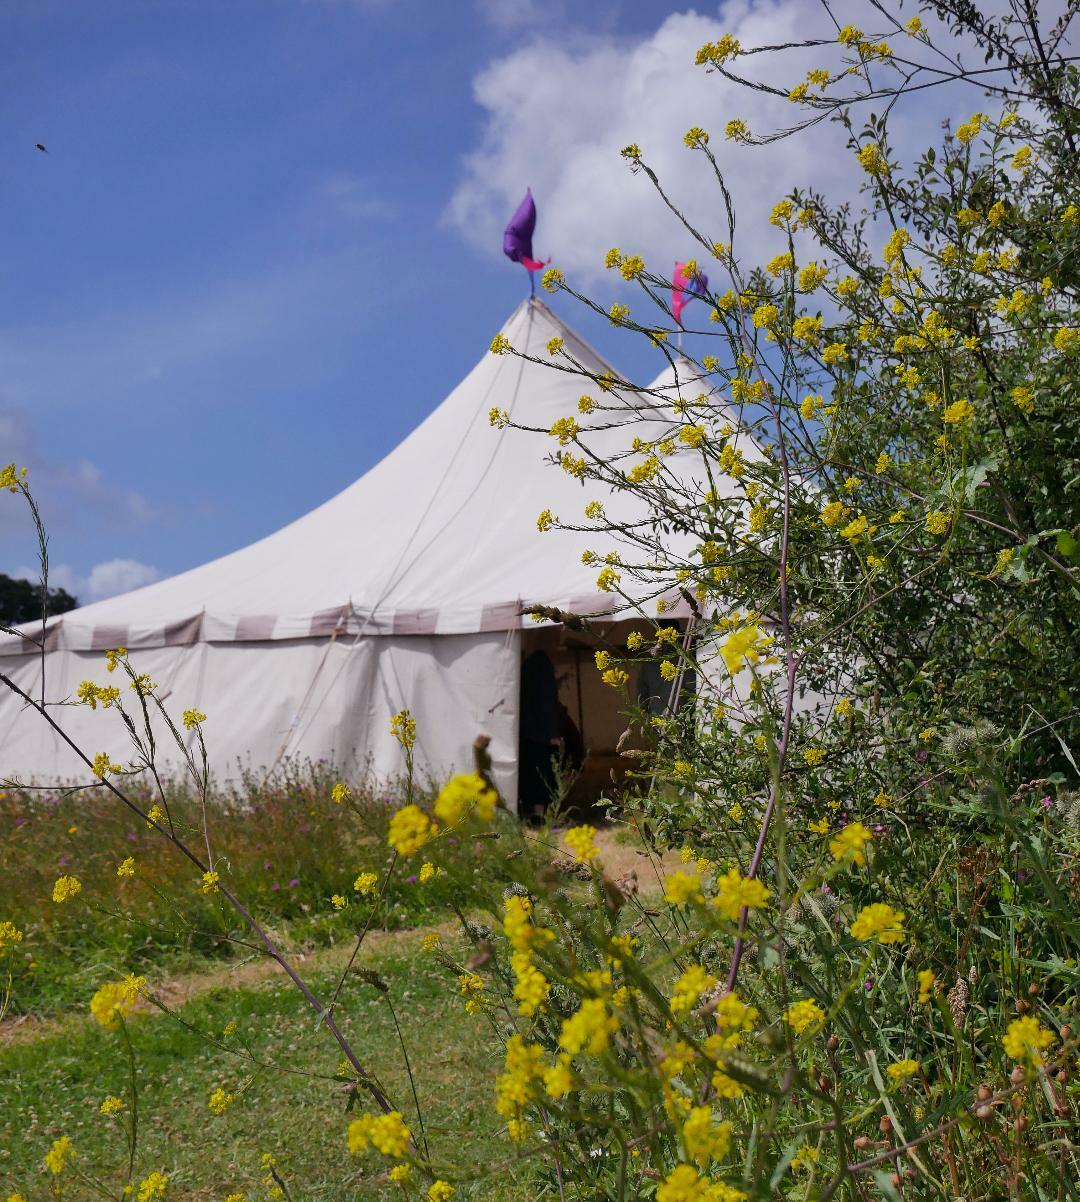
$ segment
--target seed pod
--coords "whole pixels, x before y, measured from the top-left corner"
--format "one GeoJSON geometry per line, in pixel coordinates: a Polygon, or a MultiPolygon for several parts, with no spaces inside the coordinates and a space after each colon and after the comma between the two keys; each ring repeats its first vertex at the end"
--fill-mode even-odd
{"type": "Polygon", "coordinates": [[[1018,1064],[1014,1066],[1009,1078],[1014,1084],[1019,1085],[1025,1082],[1027,1074],[1024,1065],[1018,1064]]]}
{"type": "Polygon", "coordinates": [[[964,979],[959,977],[947,996],[947,1000],[954,1023],[958,1028],[962,1027],[967,1010],[970,994],[969,986],[964,979]]]}
{"type": "Polygon", "coordinates": [[[992,1096],[992,1092],[987,1085],[984,1084],[979,1086],[977,1092],[977,1096],[980,1101],[984,1101],[992,1096]]]}
{"type": "Polygon", "coordinates": [[[1016,1012],[1020,1015],[1026,1014],[1031,1009],[1030,1004],[1024,999],[1017,999],[1015,1003],[1016,1012]]]}
{"type": "MultiPolygon", "coordinates": [[[[827,1050],[831,1053],[835,1053],[838,1049],[840,1045],[839,1038],[834,1034],[829,1037],[826,1044],[827,1050]]],[[[1062,1027],[1062,1034],[1063,1038],[1066,1038],[1065,1034],[1066,1028],[1062,1027]]]]}
{"type": "Polygon", "coordinates": [[[889,1133],[892,1129],[893,1124],[891,1118],[887,1115],[883,1115],[879,1122],[879,1128],[882,1133],[885,1134],[889,1133]]]}
{"type": "Polygon", "coordinates": [[[975,1110],[975,1116],[981,1120],[986,1120],[992,1117],[993,1111],[992,1106],[986,1105],[980,1105],[975,1110]]]}
{"type": "Polygon", "coordinates": [[[853,1147],[858,1150],[863,1150],[872,1145],[872,1140],[867,1136],[858,1136],[853,1141],[853,1147]]]}
{"type": "Polygon", "coordinates": [[[1036,983],[1031,983],[1028,988],[1028,996],[1034,998],[1039,994],[1039,985],[1036,983]]]}

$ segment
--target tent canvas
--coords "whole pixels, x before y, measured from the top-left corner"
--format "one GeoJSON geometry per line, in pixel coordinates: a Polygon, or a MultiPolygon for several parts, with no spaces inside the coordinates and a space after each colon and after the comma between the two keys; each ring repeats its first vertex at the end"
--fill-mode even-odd
{"type": "MultiPolygon", "coordinates": [[[[589,614],[610,615],[613,598],[596,590],[596,570],[580,560],[586,546],[603,554],[604,544],[583,532],[540,533],[535,516],[544,508],[578,521],[591,492],[546,461],[554,444],[513,429],[491,429],[490,408],[504,408],[516,423],[547,430],[557,419],[576,412],[582,377],[509,355],[486,354],[455,390],[392,453],[334,498],[269,536],[233,553],[145,588],[72,611],[49,623],[44,660],[47,701],[72,699],[81,680],[105,681],[103,650],[124,645],[173,713],[195,706],[210,715],[205,732],[219,777],[244,764],[262,770],[287,755],[330,760],[345,774],[369,767],[383,775],[400,769],[400,751],[389,732],[390,715],[407,706],[418,722],[417,767],[436,776],[471,766],[471,743],[479,732],[490,736],[495,778],[505,797],[515,798],[521,630],[534,624],[521,610],[536,602],[589,614]]],[[[10,694],[0,698],[0,776],[28,780],[85,778],[85,767],[41,719],[10,694]]],[[[519,305],[501,331],[516,349],[544,360],[549,339],[560,337],[577,362],[598,377],[612,368],[539,299],[519,305]]],[[[52,711],[66,732],[84,749],[124,759],[123,730],[101,713],[73,705],[52,711]]],[[[40,696],[42,660],[36,648],[8,635],[0,639],[0,669],[33,697],[40,696]]],[[[689,362],[681,359],[652,386],[673,392],[691,384],[703,391],[689,362]]]]}

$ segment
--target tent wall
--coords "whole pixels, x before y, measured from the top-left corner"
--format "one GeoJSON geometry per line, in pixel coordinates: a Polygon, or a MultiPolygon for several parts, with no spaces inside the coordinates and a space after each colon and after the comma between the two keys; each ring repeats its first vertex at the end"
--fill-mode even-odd
{"type": "MultiPolygon", "coordinates": [[[[489,734],[496,782],[512,805],[516,797],[517,726],[520,667],[518,631],[460,635],[380,637],[359,640],[322,638],[240,643],[209,643],[147,649],[132,654],[133,667],[155,679],[162,701],[177,723],[183,710],[194,706],[208,715],[204,733],[217,779],[233,779],[241,767],[264,769],[285,754],[294,758],[327,759],[344,774],[355,775],[369,767],[380,777],[392,777],[403,768],[401,750],[389,731],[390,716],[408,706],[418,724],[417,771],[441,779],[451,772],[472,769],[472,742],[479,733],[489,734]]],[[[9,704],[4,705],[0,741],[0,778],[39,782],[86,780],[87,770],[38,714],[9,704]]],[[[129,740],[116,713],[67,705],[51,712],[63,729],[90,756],[104,750],[120,762],[129,759],[129,740]]],[[[107,676],[102,653],[64,650],[46,656],[47,699],[52,702],[74,697],[81,680],[123,684],[120,675],[107,676]]],[[[0,659],[0,670],[36,699],[40,691],[40,660],[30,655],[0,659]]],[[[179,757],[166,737],[159,740],[162,762],[175,767],[179,757]]]]}

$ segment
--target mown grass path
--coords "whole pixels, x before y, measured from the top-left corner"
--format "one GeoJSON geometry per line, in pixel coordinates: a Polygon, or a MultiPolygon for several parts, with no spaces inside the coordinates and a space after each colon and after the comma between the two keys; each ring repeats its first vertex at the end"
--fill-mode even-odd
{"type": "MultiPolygon", "coordinates": [[[[171,1013],[144,1008],[129,1024],[137,1059],[140,1122],[135,1177],[156,1169],[170,1176],[169,1202],[220,1202],[228,1193],[243,1192],[254,1202],[269,1196],[261,1180],[261,1154],[272,1153],[297,1200],[331,1202],[402,1197],[385,1176],[386,1162],[378,1156],[356,1159],[346,1152],[348,1085],[331,1079],[342,1061],[338,1048],[317,1026],[311,1011],[273,962],[259,957],[149,982],[171,1013]],[[211,1115],[207,1098],[220,1087],[236,1096],[224,1116],[211,1115]]],[[[532,1169],[508,1143],[493,1107],[494,1078],[502,1068],[487,1018],[465,1015],[453,972],[420,948],[425,934],[438,931],[447,946],[464,945],[453,920],[417,930],[369,932],[358,964],[383,978],[417,1074],[417,1090],[433,1155],[447,1173],[459,1172],[459,1197],[511,1202],[545,1196],[532,1169]]],[[[0,1198],[18,1190],[30,1202],[52,1196],[41,1158],[58,1135],[70,1135],[82,1165],[118,1196],[126,1178],[127,1151],[120,1119],[98,1113],[107,1094],[127,1098],[128,1066],[120,1033],[100,1028],[82,1007],[59,1017],[10,1019],[0,1033],[4,1105],[0,1111],[0,1198]]],[[[387,997],[354,974],[349,979],[337,1012],[343,1028],[416,1131],[419,1126],[387,997]]],[[[634,843],[601,833],[606,871],[615,878],[635,873],[643,895],[660,887],[652,863],[634,843]]],[[[295,956],[302,973],[322,997],[329,995],[351,951],[351,941],[295,956]]],[[[97,1197],[87,1184],[74,1181],[64,1191],[68,1200],[97,1197]]]]}

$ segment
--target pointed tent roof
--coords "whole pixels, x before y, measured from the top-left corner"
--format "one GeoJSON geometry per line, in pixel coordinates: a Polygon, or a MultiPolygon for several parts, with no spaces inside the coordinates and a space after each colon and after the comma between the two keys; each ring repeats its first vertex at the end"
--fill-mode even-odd
{"type": "MultiPolygon", "coordinates": [[[[174,645],[205,641],[258,641],[334,634],[433,634],[504,630],[520,626],[522,603],[541,603],[586,613],[610,612],[612,597],[596,593],[596,569],[580,562],[585,546],[604,552],[596,536],[573,532],[540,534],[535,516],[545,508],[577,521],[588,497],[579,483],[546,461],[553,445],[513,429],[492,430],[487,414],[497,406],[522,425],[547,429],[559,418],[575,412],[582,378],[513,356],[486,354],[449,396],[390,454],[341,493],[278,531],[235,552],[155,584],[72,611],[51,623],[47,649],[96,649],[174,645]]],[[[539,299],[519,305],[501,331],[518,351],[544,358],[547,341],[559,336],[576,359],[595,376],[613,369],[539,299]]],[[[666,396],[698,379],[689,361],[678,359],[650,388],[666,396]]],[[[10,652],[20,645],[10,637],[0,640],[0,649],[10,652]]]]}

